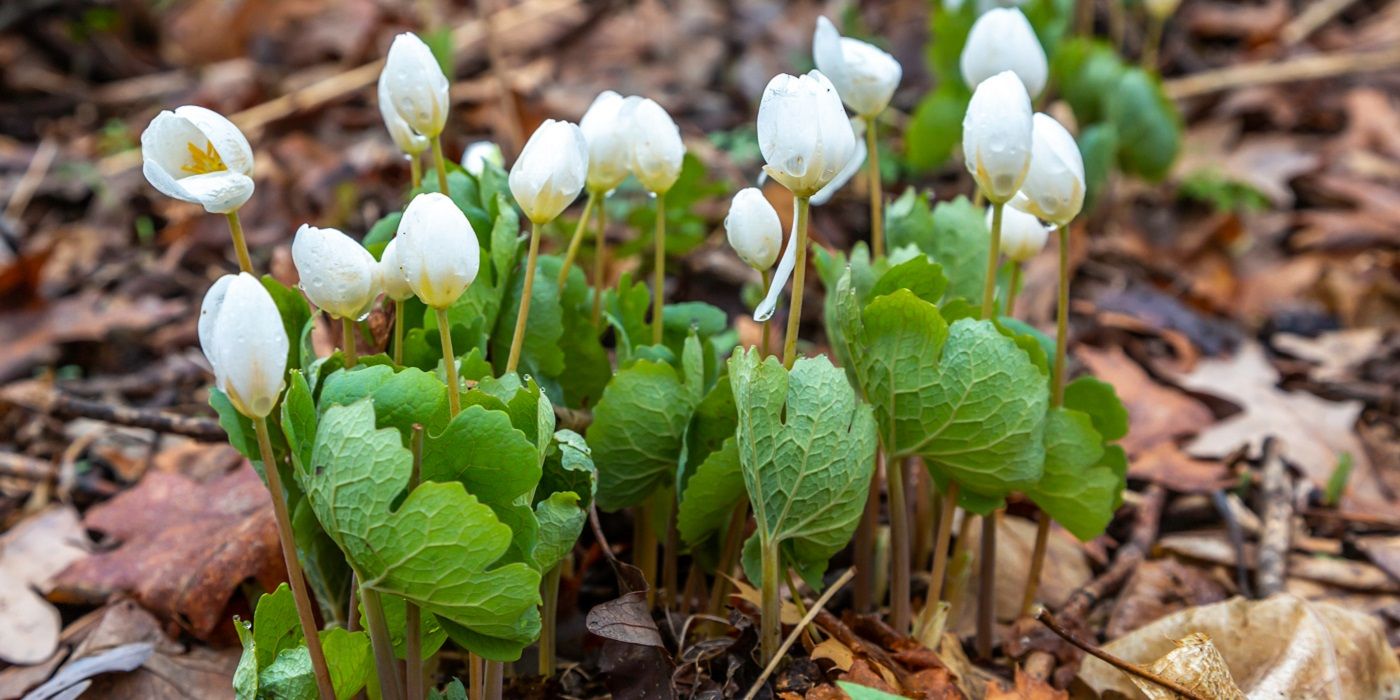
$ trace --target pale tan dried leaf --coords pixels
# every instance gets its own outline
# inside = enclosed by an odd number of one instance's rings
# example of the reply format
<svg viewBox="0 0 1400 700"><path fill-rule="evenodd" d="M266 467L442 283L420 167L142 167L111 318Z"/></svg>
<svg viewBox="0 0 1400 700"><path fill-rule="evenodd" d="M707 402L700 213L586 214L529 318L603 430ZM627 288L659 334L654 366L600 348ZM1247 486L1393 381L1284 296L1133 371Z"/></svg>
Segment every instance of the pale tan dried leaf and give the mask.
<svg viewBox="0 0 1400 700"><path fill-rule="evenodd" d="M1213 700L1245 700L1245 696L1235 683L1223 658L1207 634L1194 633L1176 642L1176 647L1154 662L1148 669L1153 673ZM1158 684L1133 676L1129 676L1131 681L1152 700L1180 700L1181 695Z"/></svg>
<svg viewBox="0 0 1400 700"><path fill-rule="evenodd" d="M851 649L835 638L828 638L813 648L810 657L814 661L824 659L831 661L838 670L849 671L855 659L854 654Z"/></svg>
<svg viewBox="0 0 1400 700"><path fill-rule="evenodd" d="M50 656L58 644L61 622L59 612L40 595L51 590L51 579L73 562L88 556L82 544L86 542L86 536L76 512L70 506L53 506L23 521L0 538L0 659L22 665L39 663Z"/></svg>

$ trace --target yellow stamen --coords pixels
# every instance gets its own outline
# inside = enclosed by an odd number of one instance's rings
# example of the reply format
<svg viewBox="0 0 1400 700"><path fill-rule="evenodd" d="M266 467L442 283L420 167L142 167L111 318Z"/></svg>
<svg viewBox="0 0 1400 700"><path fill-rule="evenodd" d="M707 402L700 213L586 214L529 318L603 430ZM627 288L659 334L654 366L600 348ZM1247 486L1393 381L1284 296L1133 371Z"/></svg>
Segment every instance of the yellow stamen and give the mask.
<svg viewBox="0 0 1400 700"><path fill-rule="evenodd" d="M182 171L191 174L202 174L227 170L227 167L211 142L202 150L191 142L186 142L191 158L191 163L181 167Z"/></svg>

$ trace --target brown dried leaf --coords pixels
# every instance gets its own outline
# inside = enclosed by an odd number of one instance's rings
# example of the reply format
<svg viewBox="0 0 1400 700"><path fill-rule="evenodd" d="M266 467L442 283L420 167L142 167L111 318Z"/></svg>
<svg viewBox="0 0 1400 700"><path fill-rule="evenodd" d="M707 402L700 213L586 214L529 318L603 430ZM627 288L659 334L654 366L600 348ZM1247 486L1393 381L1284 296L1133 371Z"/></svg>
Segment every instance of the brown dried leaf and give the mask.
<svg viewBox="0 0 1400 700"><path fill-rule="evenodd" d="M73 562L87 556L86 536L75 510L68 506L53 506L24 520L0 537L0 660L22 665L39 663L49 657L58 645L61 621L58 611L39 595L50 591L52 578Z"/></svg>
<svg viewBox="0 0 1400 700"><path fill-rule="evenodd" d="M1194 633L1176 642L1177 646L1152 664L1148 670L1166 679L1177 682L1184 687L1214 700L1245 700L1244 694L1240 691L1222 657L1208 635L1201 633ZM1130 675L1131 681L1152 700L1180 700L1179 694L1152 682Z"/></svg>
<svg viewBox="0 0 1400 700"><path fill-rule="evenodd" d="M1314 698L1336 700L1359 698L1395 698L1400 691L1400 663L1389 648L1379 619L1326 603L1313 603L1283 593L1258 602L1239 598L1212 605L1190 608L1161 619L1105 646L1104 650L1130 662L1148 664L1176 648L1175 640L1200 632L1212 639L1238 687L1250 698ZM1101 696L1112 690L1131 698L1145 697L1121 671L1090 657L1080 669L1079 678Z"/></svg>
<svg viewBox="0 0 1400 700"><path fill-rule="evenodd" d="M834 638L829 638L816 645L810 654L810 658L815 661L824 659L832 662L834 668L844 671L849 671L855 659L853 651L843 643Z"/></svg>
<svg viewBox="0 0 1400 700"><path fill-rule="evenodd" d="M1075 354L1097 378L1112 384L1129 413L1129 432L1120 443L1132 458L1165 443L1170 443L1181 437L1193 435L1213 423L1213 415L1205 405L1185 394L1156 382L1133 360L1117 347L1100 350L1089 346L1080 346Z"/></svg>
<svg viewBox="0 0 1400 700"><path fill-rule="evenodd" d="M205 484L196 483L182 476L155 472L147 474L137 486L89 510L83 522L88 529L101 532L121 543L117 548L79 560L58 576L56 595L83 601L100 601L117 592L132 594L140 604L205 639L227 618L223 611L244 580L255 577L270 590L285 576L269 494L256 473L246 463L238 469Z"/></svg>
<svg viewBox="0 0 1400 700"><path fill-rule="evenodd" d="M1037 528L1036 524L1024 518L1010 516L1002 518L998 526L995 591L997 618L1005 623L1015 619L1019 613ZM1092 573L1080 543L1069 533L1056 526L1051 531L1039 592L1040 601L1053 608L1062 604L1072 591L1090 580ZM969 634L975 630L976 594L979 589L979 568L974 566L967 585L967 596L957 612L951 630L961 634ZM972 527L968 551L979 552L981 527Z"/></svg>
<svg viewBox="0 0 1400 700"><path fill-rule="evenodd" d="M1174 558L1146 562L1135 570L1116 602L1105 630L1105 636L1109 639L1120 637L1166 615L1188 607L1219 602L1227 599L1232 591L1228 586L1205 569L1183 563Z"/></svg>
<svg viewBox="0 0 1400 700"><path fill-rule="evenodd" d="M1045 681L1034 678L1027 674L1018 666L1015 671L1014 687L1004 689L999 682L993 681L989 683L984 700L1066 700L1069 696L1067 692L1056 689Z"/></svg>
<svg viewBox="0 0 1400 700"><path fill-rule="evenodd" d="M7 381L26 374L34 366L54 359L57 345L70 342L107 340L114 332L143 333L186 313L187 303L147 296L134 300L91 292L66 298L45 309L18 311L0 315L0 337L7 339L0 347L0 381Z"/></svg>

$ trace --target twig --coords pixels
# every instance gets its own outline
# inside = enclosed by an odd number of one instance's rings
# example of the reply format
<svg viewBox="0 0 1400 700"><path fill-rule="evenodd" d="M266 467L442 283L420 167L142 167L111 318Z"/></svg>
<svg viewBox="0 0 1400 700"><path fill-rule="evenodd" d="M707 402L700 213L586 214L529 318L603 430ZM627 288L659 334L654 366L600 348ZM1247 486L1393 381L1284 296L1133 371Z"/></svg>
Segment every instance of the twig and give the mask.
<svg viewBox="0 0 1400 700"><path fill-rule="evenodd" d="M1261 499L1258 509L1262 513L1264 526L1261 535L1257 562L1256 587L1260 597L1267 597L1284 590L1287 572L1287 562L1290 549L1293 511L1292 502L1292 484L1283 461L1279 455L1277 439L1270 437L1263 443L1263 467Z"/></svg>
<svg viewBox="0 0 1400 700"><path fill-rule="evenodd" d="M0 401L9 402L33 411L68 418L86 418L119 425L148 429L163 433L177 434L208 442L224 442L228 436L215 420L201 417L180 415L163 411L108 404L69 396L60 391L36 384L14 386L0 394Z"/></svg>
<svg viewBox="0 0 1400 700"><path fill-rule="evenodd" d="M1163 88L1168 97L1178 99L1206 94L1243 86L1256 86L1332 77L1355 73L1384 71L1400 66L1400 47L1385 50L1346 52L1302 56L1275 62L1259 62L1232 66L1197 73L1165 82Z"/></svg>
<svg viewBox="0 0 1400 700"><path fill-rule="evenodd" d="M4 217L16 222L23 213L51 166L58 151L56 140L46 136L38 145L24 173L12 191L12 195L4 211Z"/></svg>
<svg viewBox="0 0 1400 700"><path fill-rule="evenodd" d="M617 558L602 529L596 506L596 504L590 504L589 513L589 520L592 531L596 540L599 544L602 552L609 561L616 564Z"/></svg>
<svg viewBox="0 0 1400 700"><path fill-rule="evenodd" d="M44 480L52 478L56 475L57 469L51 462L20 454L8 452L0 452L0 475L32 480Z"/></svg>
<svg viewBox="0 0 1400 700"><path fill-rule="evenodd" d="M1305 9L1292 19L1283 29L1280 34L1280 38L1285 46L1293 46L1298 44L1339 14L1355 3L1355 0L1319 0L1305 5Z"/></svg>
<svg viewBox="0 0 1400 700"><path fill-rule="evenodd" d="M801 632L823 611L824 607L831 597L848 583L855 574L854 567L847 569L815 602L813 606L788 635L778 649L776 654L750 688L743 700L753 700L766 681L776 669L779 663L798 638Z"/></svg>
<svg viewBox="0 0 1400 700"><path fill-rule="evenodd" d="M1126 673L1156 684L1190 700L1208 700L1194 691L1138 665L1128 662L1101 649L1077 639L1066 630L1059 626L1050 612L1042 607L1035 618L1070 644Z"/></svg>
<svg viewBox="0 0 1400 700"><path fill-rule="evenodd" d="M889 669L896 677L901 687L908 687L910 680L910 674L903 666L895 662L879 645L868 643L842 621L822 609L816 617L816 624L829 636L835 639L850 649L854 653Z"/></svg>
<svg viewBox="0 0 1400 700"><path fill-rule="evenodd" d="M1245 554L1246 548L1245 537L1242 526L1228 497L1223 490L1217 489L1211 492L1211 499L1218 513L1225 522L1228 537L1236 553L1235 562L1235 567L1236 582L1242 595L1249 598L1253 598L1248 572L1248 564Z"/></svg>

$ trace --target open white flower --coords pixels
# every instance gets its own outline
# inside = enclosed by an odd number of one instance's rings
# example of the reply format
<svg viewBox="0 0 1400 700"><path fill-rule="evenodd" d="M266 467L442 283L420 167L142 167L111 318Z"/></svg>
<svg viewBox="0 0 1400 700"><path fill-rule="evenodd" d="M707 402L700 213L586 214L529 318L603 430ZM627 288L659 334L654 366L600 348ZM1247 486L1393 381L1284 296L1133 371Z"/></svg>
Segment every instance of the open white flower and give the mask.
<svg viewBox="0 0 1400 700"><path fill-rule="evenodd" d="M628 98L628 104L623 109L623 128L630 129L631 151L630 167L633 173L647 190L656 194L664 194L669 191L679 177L683 163L685 148L677 125L663 107L650 98Z"/></svg>
<svg viewBox="0 0 1400 700"><path fill-rule="evenodd" d="M409 286L397 254L397 237L393 237L388 243L382 252L378 264L380 285L386 296L395 301L402 301L414 295L413 289Z"/></svg>
<svg viewBox="0 0 1400 700"><path fill-rule="evenodd" d="M251 176L254 164L252 149L241 131L228 119L206 108L188 105L158 114L143 132L141 138L143 173L152 186L164 194L179 200L202 205L208 212L225 214L238 210L251 196L255 188Z"/></svg>
<svg viewBox="0 0 1400 700"><path fill-rule="evenodd" d="M445 195L434 192L421 194L412 200L404 213L397 230L395 255L406 283L424 304L435 309L444 309L452 305L465 291L474 280L479 270L479 243L470 222L458 207Z"/></svg>
<svg viewBox="0 0 1400 700"><path fill-rule="evenodd" d="M782 226L777 213L760 190L754 186L739 191L734 197L724 222L728 241L742 260L751 267L761 272L769 270L776 260L782 244Z"/></svg>
<svg viewBox="0 0 1400 700"><path fill-rule="evenodd" d="M312 303L333 317L355 320L365 315L380 290L379 267L373 256L357 242L339 230L331 228L319 228L304 224L296 232L292 246L292 257L300 277L300 287Z"/></svg>
<svg viewBox="0 0 1400 700"><path fill-rule="evenodd" d="M1058 121L1043 112L1033 115L1032 154L1030 167L1018 193L1010 203L1014 207L1060 226L1068 224L1082 210L1085 194L1085 172L1081 153L1074 138Z"/></svg>
<svg viewBox="0 0 1400 700"><path fill-rule="evenodd" d="M859 116L872 117L882 112L889 103L902 76L902 67L890 54L869 43L855 39L842 37L836 28L825 16L818 18L813 40L813 51L816 68L832 82L843 101Z"/></svg>
<svg viewBox="0 0 1400 700"><path fill-rule="evenodd" d="M855 152L855 136L835 87L821 72L814 70L803 76L780 74L769 82L760 103L757 120L757 132L760 150L766 162L765 172L800 197L811 197L837 177Z"/></svg>
<svg viewBox="0 0 1400 700"><path fill-rule="evenodd" d="M1029 97L1020 79L1009 69L978 84L964 116L962 142L966 166L989 201L993 203L1005 203L1015 195L1025 179L1031 161L1032 141L1032 111Z"/></svg>
<svg viewBox="0 0 1400 700"><path fill-rule="evenodd" d="M1003 212L1000 246L1000 252L1009 259L1019 263L1024 262L1032 258L1044 248L1051 229L1043 224L1033 215L1011 207L1004 207ZM986 216L986 221L989 229L992 223L993 211L989 206Z"/></svg>
<svg viewBox="0 0 1400 700"><path fill-rule="evenodd" d="M418 134L429 139L437 137L444 129L450 105L449 83L439 64L426 44L413 33L402 33L396 37L391 45L380 79L380 100L387 96L392 109L408 127Z"/></svg>
<svg viewBox="0 0 1400 700"><path fill-rule="evenodd" d="M499 145L491 141L483 140L474 142L464 150L461 162L464 169L474 177L480 177L487 162L493 163L499 166L504 166L504 156Z"/></svg>
<svg viewBox="0 0 1400 700"><path fill-rule="evenodd" d="M585 183L589 164L588 146L580 128L574 123L552 120L546 121L532 134L509 173L509 187L517 202L530 220L537 224L547 223L557 217L579 195Z"/></svg>
<svg viewBox="0 0 1400 700"><path fill-rule="evenodd" d="M598 95L580 120L579 125L587 143L589 156L586 186L590 192L607 192L616 188L627 176L631 165L633 141L635 137L630 118L635 105L628 105L628 99L613 91L607 90Z"/></svg>
<svg viewBox="0 0 1400 700"><path fill-rule="evenodd" d="M1029 21L1019 9L1012 7L993 8L977 19L969 33L960 58L960 69L966 85L974 89L983 81L1004 71L1013 71L1031 96L1039 95L1047 82L1048 66L1046 55Z"/></svg>
<svg viewBox="0 0 1400 700"><path fill-rule="evenodd" d="M202 350L214 370L216 386L225 393L238 411L249 418L264 418L272 412L283 389L289 343L278 309L271 296L258 280L248 273L222 276L206 294L201 306L198 333Z"/></svg>

